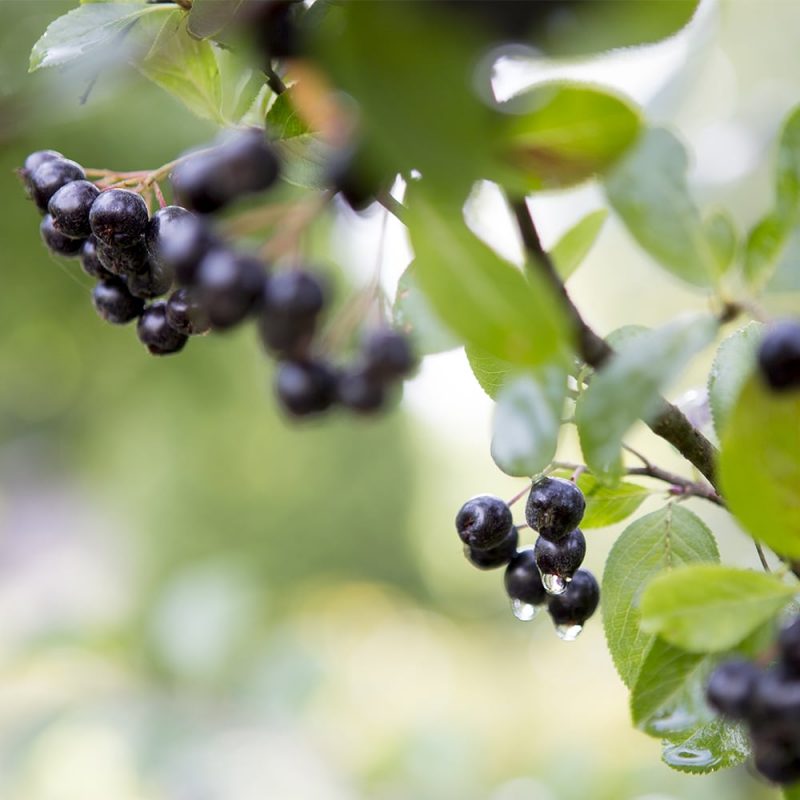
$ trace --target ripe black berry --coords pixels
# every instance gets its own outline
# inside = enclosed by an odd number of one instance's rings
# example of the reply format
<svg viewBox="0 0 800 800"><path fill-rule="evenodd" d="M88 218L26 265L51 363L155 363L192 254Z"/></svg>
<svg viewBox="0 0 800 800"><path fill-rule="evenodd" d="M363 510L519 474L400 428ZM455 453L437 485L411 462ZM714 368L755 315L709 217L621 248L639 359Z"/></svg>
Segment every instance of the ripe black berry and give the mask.
<svg viewBox="0 0 800 800"><path fill-rule="evenodd" d="M150 262L148 252L142 240L132 246L124 248L98 240L96 240L95 250L101 265L110 273L123 277L144 273L148 270Z"/></svg>
<svg viewBox="0 0 800 800"><path fill-rule="evenodd" d="M230 328L243 320L260 305L265 277L262 264L252 257L238 254L230 250L220 248L212 251L203 259L198 268L195 280L198 301L206 311L212 327L220 330Z"/></svg>
<svg viewBox="0 0 800 800"><path fill-rule="evenodd" d="M464 550L467 559L475 567L486 570L498 568L507 565L516 554L518 543L518 530L513 526L499 544L491 548L483 549L465 545Z"/></svg>
<svg viewBox="0 0 800 800"><path fill-rule="evenodd" d="M390 181L376 169L372 167L362 149L357 147L352 147L335 154L329 162L328 181L339 195L356 212L364 211L375 202L377 196L382 190L390 188Z"/></svg>
<svg viewBox="0 0 800 800"><path fill-rule="evenodd" d="M32 193L32 184L31 177L34 171L42 164L48 161L59 159L63 160L64 156L59 152L52 150L41 150L29 154L26 158L23 167L18 170L18 175L22 180L29 197Z"/></svg>
<svg viewBox="0 0 800 800"><path fill-rule="evenodd" d="M358 413L370 413L379 410L383 405L385 398L385 389L383 384L374 380L362 368L345 369L337 376L336 390L337 398L341 405Z"/></svg>
<svg viewBox="0 0 800 800"><path fill-rule="evenodd" d="M166 307L166 318L170 326L178 332L187 336L201 334L207 332L210 326L206 312L194 298L191 290L187 288L177 289L169 298Z"/></svg>
<svg viewBox="0 0 800 800"><path fill-rule="evenodd" d="M118 247L129 247L139 242L144 235L149 216L147 206L141 196L129 190L123 189L110 189L100 193L92 205L89 218L92 231L99 240Z"/></svg>
<svg viewBox="0 0 800 800"><path fill-rule="evenodd" d="M329 408L334 401L335 385L335 377L331 369L323 362L297 362L287 361L279 364L275 385L278 398L285 411L294 416L305 416L322 412Z"/></svg>
<svg viewBox="0 0 800 800"><path fill-rule="evenodd" d="M507 594L513 600L517 600L534 606L544 603L547 598L547 593L542 583L539 570L537 566L534 551L529 548L518 552L509 563L504 576L504 583Z"/></svg>
<svg viewBox="0 0 800 800"><path fill-rule="evenodd" d="M51 198L48 204L48 212L52 217L54 226L61 234L75 238L87 238L91 233L91 228L89 222L89 213L95 199L101 191L92 183L84 180L77 180L66 184L57 191Z"/></svg>
<svg viewBox="0 0 800 800"><path fill-rule="evenodd" d="M221 245L205 222L195 215L186 213L186 215L173 214L166 220L159 222L159 229L163 228L155 238L157 245L158 260L173 269L177 281L183 285L190 285L194 283L199 264L207 254Z"/></svg>
<svg viewBox="0 0 800 800"><path fill-rule="evenodd" d="M791 732L783 730L761 733L753 739L754 766L762 775L772 782L784 785L793 783L800 780L800 747L796 738Z"/></svg>
<svg viewBox="0 0 800 800"><path fill-rule="evenodd" d="M60 188L73 181L85 179L86 175L80 165L71 160L60 158L44 160L33 172L30 176L30 189L32 197L37 206L42 212L46 212L49 201Z"/></svg>
<svg viewBox="0 0 800 800"><path fill-rule="evenodd" d="M99 315L108 322L115 324L126 324L139 316L145 307L143 301L132 296L129 292L124 282L118 278L113 278L106 280L100 281L93 290L93 303Z"/></svg>
<svg viewBox="0 0 800 800"><path fill-rule="evenodd" d="M375 378L389 380L407 376L414 369L415 361L408 338L400 332L388 329L380 329L372 332L365 337L362 354L366 370Z"/></svg>
<svg viewBox="0 0 800 800"><path fill-rule="evenodd" d="M758 364L761 375L771 389L777 391L791 390L800 387L800 321L792 320L783 320L770 326L763 338L758 351Z"/></svg>
<svg viewBox="0 0 800 800"><path fill-rule="evenodd" d="M146 245L152 261L156 263L163 263L162 250L162 242L170 237L175 228L174 224L176 220L186 217L190 212L179 206L171 205L160 209L151 217L146 227L145 236Z"/></svg>
<svg viewBox="0 0 800 800"><path fill-rule="evenodd" d="M178 352L184 348L188 337L180 333L168 324L166 313L166 302L158 301L145 308L137 323L137 334L140 340L153 355L166 355Z"/></svg>
<svg viewBox="0 0 800 800"><path fill-rule="evenodd" d="M112 273L107 270L101 263L97 251L97 239L93 236L89 236L83 245L81 253L81 263L86 274L99 280L103 280L112 277Z"/></svg>
<svg viewBox="0 0 800 800"><path fill-rule="evenodd" d="M565 579L570 579L583 562L586 550L586 540L580 529L575 529L562 539L556 542L541 537L537 539L534 550L537 565L542 575L552 575Z"/></svg>
<svg viewBox="0 0 800 800"><path fill-rule="evenodd" d="M276 274L265 282L264 305L259 327L262 339L267 348L286 357L300 358L307 353L315 329L318 316L325 303L325 290L321 281L310 273L303 270L294 270Z"/></svg>
<svg viewBox="0 0 800 800"><path fill-rule="evenodd" d="M65 257L76 257L80 254L84 244L84 240L68 237L57 231L54 226L52 218L48 213L42 220L40 224L40 231L41 237L46 246L55 254Z"/></svg>
<svg viewBox="0 0 800 800"><path fill-rule="evenodd" d="M710 706L720 713L732 719L744 719L749 713L751 706L756 683L760 675L759 669L753 662L743 659L736 658L720 664L713 672L708 682L706 690L706 697Z"/></svg>
<svg viewBox="0 0 800 800"><path fill-rule="evenodd" d="M573 482L564 479L545 477L533 484L527 501L525 513L528 524L542 536L553 541L560 540L577 527L583 516L585 508L585 500L581 491Z"/></svg>
<svg viewBox="0 0 800 800"><path fill-rule="evenodd" d="M558 626L581 626L595 611L599 602L600 592L598 582L588 570L580 569L574 575L563 594L550 596L548 600L548 610L554 623Z"/></svg>
<svg viewBox="0 0 800 800"><path fill-rule="evenodd" d="M748 718L756 734L761 730L773 730L779 725L787 725L794 731L800 747L800 680L789 674L779 666L761 672L755 684L750 704Z"/></svg>
<svg viewBox="0 0 800 800"><path fill-rule="evenodd" d="M240 194L265 191L275 182L279 174L280 166L276 153L266 138L264 130L256 128L252 128L232 134L221 146L221 157L225 167L231 198Z"/></svg>
<svg viewBox="0 0 800 800"><path fill-rule="evenodd" d="M131 294L142 299L151 299L161 296L170 290L173 280L172 272L165 267L150 264L144 272L129 274L126 279L127 285Z"/></svg>
<svg viewBox="0 0 800 800"><path fill-rule="evenodd" d="M500 545L507 536L513 525L512 513L507 503L498 497L489 495L481 495L470 499L460 509L455 520L457 532L462 541L470 547L479 550L485 550Z"/></svg>
<svg viewBox="0 0 800 800"><path fill-rule="evenodd" d="M800 616L780 631L778 642L781 662L785 670L791 674L800 677Z"/></svg>

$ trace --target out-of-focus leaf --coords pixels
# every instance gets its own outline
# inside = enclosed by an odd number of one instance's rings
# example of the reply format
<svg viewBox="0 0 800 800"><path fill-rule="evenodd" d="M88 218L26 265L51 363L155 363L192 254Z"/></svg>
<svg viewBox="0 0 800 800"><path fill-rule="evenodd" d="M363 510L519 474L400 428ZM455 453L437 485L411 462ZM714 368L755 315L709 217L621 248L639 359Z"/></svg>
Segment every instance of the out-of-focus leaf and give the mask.
<svg viewBox="0 0 800 800"><path fill-rule="evenodd" d="M191 35L199 39L204 39L218 34L232 22L245 0L194 0L188 18L188 30Z"/></svg>
<svg viewBox="0 0 800 800"><path fill-rule="evenodd" d="M735 404L742 387L752 371L755 361L756 350L762 334L762 325L757 322L751 322L724 340L720 345L709 373L708 388L710 405L717 434L721 437L731 410Z"/></svg>
<svg viewBox="0 0 800 800"><path fill-rule="evenodd" d="M588 214L584 217L564 234L549 252L553 260L560 278L565 281L575 272L591 249L600 233L608 214L607 209L599 209Z"/></svg>
<svg viewBox="0 0 800 800"><path fill-rule="evenodd" d="M307 124L296 112L292 99L292 90L289 89L278 96L268 111L266 119L267 125L275 137L279 139L290 139L308 134L311 132Z"/></svg>
<svg viewBox="0 0 800 800"><path fill-rule="evenodd" d="M508 362L497 358L477 347L467 345L465 351L471 369L478 383L491 398L495 399L499 391L508 380L519 371L519 367Z"/></svg>
<svg viewBox="0 0 800 800"><path fill-rule="evenodd" d="M559 365L546 364L539 368L515 377L500 389L497 398L493 427L491 454L497 466L509 476L532 476L543 470L552 460L555 455L561 423L561 415L566 395L567 377L566 370Z"/></svg>
<svg viewBox="0 0 800 800"><path fill-rule="evenodd" d="M694 355L712 341L717 329L716 320L703 316L679 319L659 329L644 333L621 346L606 366L594 376L589 386L580 396L576 405L576 419L583 452L589 467L597 474L615 477L622 473L620 453L622 439L637 419L649 419L660 407L660 391L671 383Z"/></svg>
<svg viewBox="0 0 800 800"><path fill-rule="evenodd" d="M684 147L669 131L655 128L643 135L634 149L606 179L606 191L611 204L640 246L662 266L674 275L690 283L703 287L712 286L719 271L716 258L710 246L698 211L691 197L686 180L688 161Z"/></svg>
<svg viewBox="0 0 800 800"><path fill-rule="evenodd" d="M724 273L730 268L734 261L738 245L738 234L734 222L725 211L716 211L704 220L704 228L711 251L716 261L719 272Z"/></svg>
<svg viewBox="0 0 800 800"><path fill-rule="evenodd" d="M800 206L800 106L793 110L784 123L780 137L779 142L776 172L776 190L777 212L780 217L790 223L798 222L797 213Z"/></svg>
<svg viewBox="0 0 800 800"><path fill-rule="evenodd" d="M705 774L737 765L745 761L750 753L749 739L741 726L719 718L715 718L695 728L690 729L685 735L677 735L665 741L662 753L662 760L674 770L691 774Z"/></svg>
<svg viewBox="0 0 800 800"><path fill-rule="evenodd" d="M729 420L723 434L720 461L720 480L731 511L747 532L757 540L764 542L780 555L800 559L800 396L797 392L777 393L766 388L758 376L754 375L745 384L729 416Z"/></svg>
<svg viewBox="0 0 800 800"><path fill-rule="evenodd" d="M663 508L639 518L629 525L616 541L609 554L604 572L601 596L604 629L610 653L622 680L630 687L634 684L642 664L655 639L653 635L641 630L639 604L642 592L652 578L660 573L694 562L714 563L719 561L719 555L714 538L707 526L694 514L683 507L671 503Z"/></svg>
<svg viewBox="0 0 800 800"><path fill-rule="evenodd" d="M524 191L564 187L587 180L611 167L635 141L641 130L641 118L638 111L622 98L609 92L569 83L551 83L537 86L501 105L499 132L494 141L494 147L502 164L513 168L498 179L503 185Z"/></svg>

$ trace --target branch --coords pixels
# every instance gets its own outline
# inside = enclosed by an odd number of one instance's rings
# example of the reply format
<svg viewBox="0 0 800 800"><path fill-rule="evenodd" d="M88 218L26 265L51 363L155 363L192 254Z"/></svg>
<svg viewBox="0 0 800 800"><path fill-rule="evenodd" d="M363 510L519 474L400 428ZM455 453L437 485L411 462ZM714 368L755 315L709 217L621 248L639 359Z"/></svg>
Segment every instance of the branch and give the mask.
<svg viewBox="0 0 800 800"><path fill-rule="evenodd" d="M511 203L524 246L541 274L563 300L563 307L574 330L580 356L585 363L595 369L600 369L614 354L613 349L589 327L571 300L550 256L543 248L526 202L523 198ZM713 444L695 428L678 408L666 400L662 400L661 409L653 420L647 423L653 432L671 444L708 479L712 486L716 489L716 471L717 451Z"/></svg>

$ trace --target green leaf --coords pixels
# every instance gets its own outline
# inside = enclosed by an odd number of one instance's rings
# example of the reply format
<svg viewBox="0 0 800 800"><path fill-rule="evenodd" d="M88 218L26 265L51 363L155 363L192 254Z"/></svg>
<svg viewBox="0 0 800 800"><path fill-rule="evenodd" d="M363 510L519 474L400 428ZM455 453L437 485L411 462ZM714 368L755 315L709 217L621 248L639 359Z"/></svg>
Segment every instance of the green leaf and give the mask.
<svg viewBox="0 0 800 800"><path fill-rule="evenodd" d="M637 419L650 419L659 410L661 403L659 392L677 377L691 358L712 340L717 330L717 322L711 318L703 316L678 319L662 328L643 333L623 344L604 368L594 375L588 389L579 397L576 407L576 418L581 444L587 465L597 474L617 476L621 473L620 449L622 440Z"/></svg>
<svg viewBox="0 0 800 800"><path fill-rule="evenodd" d="M749 285L757 290L763 289L776 272L779 264L793 261L800 253L800 243L797 236L791 236L786 224L776 213L770 213L760 220L750 231L745 247L743 268L745 277Z"/></svg>
<svg viewBox="0 0 800 800"><path fill-rule="evenodd" d="M604 527L618 523L633 514L652 492L647 488L633 483L621 482L611 486L604 484L588 473L582 473L578 478L577 482L586 500L586 510L579 526L583 529Z"/></svg>
<svg viewBox="0 0 800 800"><path fill-rule="evenodd" d="M609 553L603 578L601 597L604 629L610 653L623 682L629 686L633 686L646 655L651 647L655 637L640 630L639 598L648 582L658 574L690 563L703 562L714 563L719 561L719 555L714 537L704 523L694 514L683 507L671 503L664 508L637 519L620 535Z"/></svg>
<svg viewBox="0 0 800 800"><path fill-rule="evenodd" d="M467 344L465 351L471 369L476 379L487 395L494 399L503 385L515 374L519 371L518 367L495 357L479 348Z"/></svg>
<svg viewBox="0 0 800 800"><path fill-rule="evenodd" d="M275 138L280 139L289 139L305 135L311 132L307 124L296 112L293 102L292 90L290 89L278 95L268 112L266 118L266 124Z"/></svg>
<svg viewBox="0 0 800 800"><path fill-rule="evenodd" d="M554 262L560 278L565 281L575 272L589 252L597 239L608 215L608 211L604 209L599 209L588 214L565 233L550 251L550 255Z"/></svg>
<svg viewBox="0 0 800 800"><path fill-rule="evenodd" d="M784 800L800 800L800 782L787 787L783 787L783 794Z"/></svg>
<svg viewBox="0 0 800 800"><path fill-rule="evenodd" d="M199 39L204 39L218 34L232 22L245 0L194 0L188 18L188 30L191 35Z"/></svg>
<svg viewBox="0 0 800 800"><path fill-rule="evenodd" d="M566 327L558 312L559 305L551 290L533 274L528 280L518 269L506 262L472 233L463 221L460 207L446 206L434 201L420 190L409 195L407 221L415 256L416 278L441 320L468 344L473 345L498 358L522 366L533 366L556 361L565 354Z"/></svg>
<svg viewBox="0 0 800 800"><path fill-rule="evenodd" d="M396 326L411 336L414 343L415 352L421 355L427 355L447 351L460 346L461 342L440 320L420 288L416 279L413 261L399 279L393 311L393 318Z"/></svg>
<svg viewBox="0 0 800 800"><path fill-rule="evenodd" d="M796 107L784 123L779 141L776 175L776 190L777 212L780 217L791 222L796 221L798 209L800 205L800 107Z"/></svg>
<svg viewBox="0 0 800 800"><path fill-rule="evenodd" d="M606 179L606 191L611 204L640 246L670 273L694 285L705 287L713 285L719 270L698 211L690 195L686 177L688 158L684 147L669 131L655 128L640 138L638 145Z"/></svg>
<svg viewBox="0 0 800 800"><path fill-rule="evenodd" d="M95 3L83 5L54 20L33 47L30 58L29 70L33 71L42 67L62 66L104 47L114 45L140 19L153 16L160 18L168 17L174 13L176 7L163 5L145 5L121 2L99 4Z"/></svg>
<svg viewBox="0 0 800 800"><path fill-rule="evenodd" d="M743 728L719 718L715 718L689 731L685 735L666 740L662 755L663 762L677 771L693 774L704 774L739 764L746 760L750 752L749 740Z"/></svg>
<svg viewBox="0 0 800 800"><path fill-rule="evenodd" d="M652 579L641 598L641 630L658 635L669 643L690 652L703 653L719 652L733 648L787 604L795 589L783 583L775 577L756 572L715 565L689 565Z"/></svg>
<svg viewBox="0 0 800 800"><path fill-rule="evenodd" d="M500 161L512 169L497 179L502 185L523 191L530 191L569 186L589 179L609 169L635 141L641 131L641 118L637 110L622 98L609 92L579 85L560 82L536 86L500 105L499 130L493 142Z"/></svg>
<svg viewBox="0 0 800 800"><path fill-rule="evenodd" d="M744 384L751 373L755 362L756 351L762 335L763 326L757 322L751 322L722 341L717 352L709 374L708 386L710 405L717 434L721 436L727 423L728 417Z"/></svg>
<svg viewBox="0 0 800 800"><path fill-rule="evenodd" d="M221 104L220 113L229 125L239 123L257 102L259 97L266 89L264 74L250 68L248 59L238 52L212 45L220 75L221 95ZM263 124L263 114L257 121L259 126Z"/></svg>
<svg viewBox="0 0 800 800"><path fill-rule="evenodd" d="M187 15L179 9L174 9L168 16L157 21L159 28L151 49L137 65L142 74L181 101L197 116L222 124L226 121L222 113L222 88L220 72L214 49L210 42L197 40L189 35L187 28Z"/></svg>
<svg viewBox="0 0 800 800"><path fill-rule="evenodd" d="M561 366L549 364L514 378L500 389L495 410L491 448L491 455L498 467L509 476L533 476L549 465L555 455L561 423L561 416L566 395L567 377L566 370Z"/></svg>
<svg viewBox="0 0 800 800"><path fill-rule="evenodd" d="M710 215L703 223L706 237L715 260L719 273L725 273L733 264L738 245L738 235L734 222L726 212L719 210Z"/></svg>
<svg viewBox="0 0 800 800"><path fill-rule="evenodd" d="M642 664L631 694L631 711L634 725L652 735L663 735L662 730L671 731L671 726L678 724L671 716L683 703L688 686L710 670L710 662L707 656L683 651L656 637ZM693 715L679 724L686 729L691 729L698 721ZM667 720L667 726L658 724Z"/></svg>
<svg viewBox="0 0 800 800"><path fill-rule="evenodd" d="M756 375L746 382L730 415L723 437L719 468L722 487L731 511L747 532L757 540L762 541L781 555L797 559L800 555L800 392L778 393L768 390Z"/></svg>
<svg viewBox="0 0 800 800"><path fill-rule="evenodd" d="M331 149L314 134L305 134L286 139L275 140L274 144L283 166L282 179L291 184L304 188L320 189L329 187L330 183L328 176L331 156Z"/></svg>

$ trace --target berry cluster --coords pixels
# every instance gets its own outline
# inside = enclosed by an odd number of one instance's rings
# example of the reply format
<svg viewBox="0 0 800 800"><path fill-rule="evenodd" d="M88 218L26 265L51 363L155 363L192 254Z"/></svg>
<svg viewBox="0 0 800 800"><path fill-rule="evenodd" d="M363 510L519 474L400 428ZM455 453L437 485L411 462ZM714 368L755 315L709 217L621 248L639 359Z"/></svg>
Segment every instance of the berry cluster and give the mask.
<svg viewBox="0 0 800 800"><path fill-rule="evenodd" d="M773 391L782 392L800 389L800 320L782 320L771 325L763 337L758 352L758 366L763 379Z"/></svg>
<svg viewBox="0 0 800 800"><path fill-rule="evenodd" d="M709 704L722 715L734 721L744 722L749 732L752 744L755 768L764 776L775 783L784 784L800 781L800 617L796 619L779 634L777 663L768 668L762 668L752 661L739 658L728 660L716 668L709 680L706 693Z"/></svg>
<svg viewBox="0 0 800 800"><path fill-rule="evenodd" d="M249 318L255 318L266 349L277 358L276 391L283 409L294 417L320 413L337 404L358 413L374 412L383 406L393 383L412 372L415 362L406 336L384 327L367 333L355 362L340 368L319 356L314 340L327 302L327 287L321 278L305 268L270 273L263 262L249 253L239 252L216 234L207 216L223 208L242 195L264 191L276 181L280 171L279 160L260 129L242 130L214 147L181 158L171 177L177 204L163 207L151 216L143 196L127 188L100 188L86 179L84 169L53 150L31 153L20 172L29 194L44 215L41 225L42 238L53 254L80 259L86 273L98 280L93 292L94 307L102 318L117 325L137 321L137 336L154 356L180 352L190 336L233 328ZM157 299L171 291L167 300Z"/></svg>
<svg viewBox="0 0 800 800"><path fill-rule="evenodd" d="M573 482L559 478L544 477L532 485L525 508L526 523L539 534L534 547L518 549L519 536L509 505L499 498L483 494L466 502L457 514L456 529L463 543L466 558L479 569L489 569L506 566L504 581L515 614L519 619L531 620L545 603L558 633L563 639L572 640L579 634L584 623L596 610L599 600L599 586L590 571L580 569L586 550L585 536L577 527L584 514L585 500L581 491Z"/></svg>

